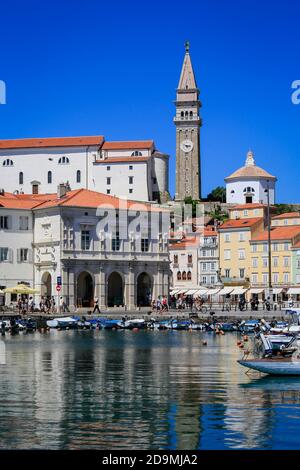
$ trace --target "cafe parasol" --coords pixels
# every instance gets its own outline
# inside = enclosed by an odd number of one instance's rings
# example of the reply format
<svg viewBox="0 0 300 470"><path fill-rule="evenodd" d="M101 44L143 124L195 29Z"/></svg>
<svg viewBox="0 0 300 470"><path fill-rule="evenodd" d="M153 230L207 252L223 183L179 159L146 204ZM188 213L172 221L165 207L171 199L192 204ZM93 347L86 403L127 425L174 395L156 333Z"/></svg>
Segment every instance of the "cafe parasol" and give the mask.
<svg viewBox="0 0 300 470"><path fill-rule="evenodd" d="M18 284L17 286L4 289L3 291L4 293L19 294L29 294L27 295L34 294L39 294L39 290L37 289L32 288L24 284Z"/></svg>

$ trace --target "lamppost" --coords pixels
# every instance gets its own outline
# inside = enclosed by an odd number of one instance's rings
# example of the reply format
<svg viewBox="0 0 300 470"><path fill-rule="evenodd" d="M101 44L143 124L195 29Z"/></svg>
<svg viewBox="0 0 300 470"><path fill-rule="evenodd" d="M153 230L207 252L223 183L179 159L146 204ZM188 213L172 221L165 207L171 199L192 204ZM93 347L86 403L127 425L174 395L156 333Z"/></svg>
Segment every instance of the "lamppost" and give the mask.
<svg viewBox="0 0 300 470"><path fill-rule="evenodd" d="M271 302L272 288L272 280L271 275L272 277L272 272L271 259L272 261L271 254L271 229L270 208L270 195L269 190L270 192L269 180L267 180L267 188L265 191L267 194L267 220L268 240L268 296L266 297L269 297Z"/></svg>

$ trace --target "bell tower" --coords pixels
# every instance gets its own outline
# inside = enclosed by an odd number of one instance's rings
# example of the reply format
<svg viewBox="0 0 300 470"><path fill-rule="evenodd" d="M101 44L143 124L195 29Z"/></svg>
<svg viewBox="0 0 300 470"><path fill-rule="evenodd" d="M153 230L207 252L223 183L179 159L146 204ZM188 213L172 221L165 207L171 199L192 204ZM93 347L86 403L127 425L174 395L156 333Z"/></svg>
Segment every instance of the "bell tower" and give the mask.
<svg viewBox="0 0 300 470"><path fill-rule="evenodd" d="M185 42L185 54L176 96L176 114L174 118L174 122L176 127L176 190L175 199L181 201L190 196L195 200L201 199L201 179L200 156L200 128L202 124L199 112L201 105L199 98L200 91L197 87L189 50L190 49L189 42Z"/></svg>

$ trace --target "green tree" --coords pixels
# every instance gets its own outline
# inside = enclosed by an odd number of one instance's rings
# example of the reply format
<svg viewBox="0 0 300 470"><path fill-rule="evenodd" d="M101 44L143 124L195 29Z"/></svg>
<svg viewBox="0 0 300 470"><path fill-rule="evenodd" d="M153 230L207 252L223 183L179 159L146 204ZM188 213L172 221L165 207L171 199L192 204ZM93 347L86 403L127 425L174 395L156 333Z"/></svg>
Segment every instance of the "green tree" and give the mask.
<svg viewBox="0 0 300 470"><path fill-rule="evenodd" d="M221 206L218 205L217 204L211 212L208 212L208 215L212 217L213 219L218 221L219 222L223 222L228 219L228 213L222 210Z"/></svg>
<svg viewBox="0 0 300 470"><path fill-rule="evenodd" d="M215 188L207 195L207 201L211 201L226 202L226 188L224 187L219 186Z"/></svg>
<svg viewBox="0 0 300 470"><path fill-rule="evenodd" d="M293 206L286 204L275 204L274 207L275 207L274 212L277 216L278 215L289 212L293 212L295 211L295 207L294 209Z"/></svg>

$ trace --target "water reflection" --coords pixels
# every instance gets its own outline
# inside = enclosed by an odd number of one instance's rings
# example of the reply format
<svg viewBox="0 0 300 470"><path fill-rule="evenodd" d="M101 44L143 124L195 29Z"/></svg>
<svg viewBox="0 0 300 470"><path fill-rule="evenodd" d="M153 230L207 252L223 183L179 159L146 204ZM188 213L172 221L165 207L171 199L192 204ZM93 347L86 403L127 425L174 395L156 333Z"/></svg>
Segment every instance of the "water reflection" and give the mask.
<svg viewBox="0 0 300 470"><path fill-rule="evenodd" d="M191 332L87 332L52 332L47 335L22 335L5 338L7 350L7 364L0 367L0 448L23 448L76 449L83 448L114 449L146 449L299 448L300 408L299 404L300 380L284 378L258 378L246 376L236 361L240 356L240 351L236 346L236 335L230 334L220 337L207 333ZM208 343L207 347L202 345L204 336Z"/></svg>

